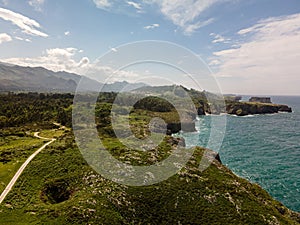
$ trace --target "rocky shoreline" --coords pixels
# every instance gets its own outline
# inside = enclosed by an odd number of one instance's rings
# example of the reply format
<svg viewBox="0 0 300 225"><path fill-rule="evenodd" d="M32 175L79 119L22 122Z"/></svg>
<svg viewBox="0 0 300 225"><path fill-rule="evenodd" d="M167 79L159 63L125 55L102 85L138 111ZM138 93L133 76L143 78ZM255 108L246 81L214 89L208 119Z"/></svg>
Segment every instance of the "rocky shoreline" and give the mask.
<svg viewBox="0 0 300 225"><path fill-rule="evenodd" d="M292 108L287 105L281 104L273 104L270 97L252 97L247 101L239 101L242 99L235 96L233 98L232 96L229 98L225 98L225 107L216 105L218 104L213 104L209 105L208 103L204 104L200 104L200 106L197 110L198 115L216 114L225 113L233 115L242 116L260 114L269 114L283 112L288 112L288 113L292 112Z"/></svg>
<svg viewBox="0 0 300 225"><path fill-rule="evenodd" d="M291 113L292 109L290 106L282 104L273 104L270 100L270 98L265 98L253 97L247 102L240 102L238 97L237 100L225 100L225 108L217 105L210 105L206 103L201 102L199 107L197 109L197 116L214 115L219 115L223 113L230 115L242 116L264 114L273 114L281 112ZM196 115L189 115L184 121L172 123L167 123L167 133L170 134L177 133L181 130L185 132L196 132L195 125L195 121Z"/></svg>
<svg viewBox="0 0 300 225"><path fill-rule="evenodd" d="M268 103L250 102L234 102L232 103L226 104L226 112L229 114L237 115L238 116L242 116L260 114L271 114L281 112L292 112L292 108L286 105Z"/></svg>

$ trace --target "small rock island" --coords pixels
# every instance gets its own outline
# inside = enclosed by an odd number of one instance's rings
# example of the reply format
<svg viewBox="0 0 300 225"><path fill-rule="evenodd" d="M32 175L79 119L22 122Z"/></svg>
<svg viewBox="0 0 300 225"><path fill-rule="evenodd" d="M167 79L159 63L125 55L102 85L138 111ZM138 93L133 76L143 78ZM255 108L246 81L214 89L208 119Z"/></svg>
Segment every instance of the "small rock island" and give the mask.
<svg viewBox="0 0 300 225"><path fill-rule="evenodd" d="M290 106L279 104L273 104L270 97L251 97L248 102L232 101L226 101L226 110L228 114L233 114L239 116L243 116L257 114L266 114L282 112L292 112L292 110Z"/></svg>

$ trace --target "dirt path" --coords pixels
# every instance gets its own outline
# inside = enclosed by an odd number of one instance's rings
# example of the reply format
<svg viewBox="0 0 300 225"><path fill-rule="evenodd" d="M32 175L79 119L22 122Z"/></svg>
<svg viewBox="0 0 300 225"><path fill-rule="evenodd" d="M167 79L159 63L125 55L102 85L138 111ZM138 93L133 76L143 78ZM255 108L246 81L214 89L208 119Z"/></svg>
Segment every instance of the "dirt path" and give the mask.
<svg viewBox="0 0 300 225"><path fill-rule="evenodd" d="M35 132L33 136L44 140L49 140L49 141L36 151L25 161L16 173L5 189L2 193L0 197L0 204L1 204L7 195L11 190L14 185L24 170L34 157L42 151L47 146L54 142L57 139L46 138L38 136L39 132Z"/></svg>

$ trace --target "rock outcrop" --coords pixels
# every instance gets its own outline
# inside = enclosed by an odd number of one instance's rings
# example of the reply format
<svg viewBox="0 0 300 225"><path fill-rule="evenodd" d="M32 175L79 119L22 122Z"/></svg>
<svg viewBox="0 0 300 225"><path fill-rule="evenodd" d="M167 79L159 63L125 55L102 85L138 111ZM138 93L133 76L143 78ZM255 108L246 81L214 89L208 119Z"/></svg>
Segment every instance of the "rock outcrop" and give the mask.
<svg viewBox="0 0 300 225"><path fill-rule="evenodd" d="M281 112L292 112L292 108L286 105L278 105L278 111Z"/></svg>
<svg viewBox="0 0 300 225"><path fill-rule="evenodd" d="M180 132L178 131L190 132L194 132L196 131L195 126L195 121L191 121L189 122L185 121L187 122L169 123L167 125L167 134L172 134Z"/></svg>
<svg viewBox="0 0 300 225"><path fill-rule="evenodd" d="M233 114L239 116L243 116L257 114L269 114L281 112L292 112L292 110L289 106L285 105L273 104L266 103L250 102L232 102L226 104L226 110L228 114Z"/></svg>

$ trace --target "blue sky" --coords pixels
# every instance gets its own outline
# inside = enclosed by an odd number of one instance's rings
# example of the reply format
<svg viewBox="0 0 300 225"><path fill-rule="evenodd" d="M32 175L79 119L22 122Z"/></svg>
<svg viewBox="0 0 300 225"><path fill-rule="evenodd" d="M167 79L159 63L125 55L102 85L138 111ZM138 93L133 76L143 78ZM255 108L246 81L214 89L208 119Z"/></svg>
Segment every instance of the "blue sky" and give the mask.
<svg viewBox="0 0 300 225"><path fill-rule="evenodd" d="M137 41L149 40L168 41L189 49L201 58L213 72L223 93L254 94L300 95L300 0L166 0L143 0L139 1L111 0L29 0L22 1L12 0L0 0L0 61L27 66L42 66L55 71L63 70L83 74L88 70L99 70L103 72L111 72L109 66L100 65L95 62L100 57L110 51L117 52L118 46ZM115 76L115 80L136 81L136 77L148 70L138 65L135 69L123 71ZM175 71L169 70L168 79L179 80ZM103 81L104 77L99 76L98 80ZM163 69L161 73L165 74L167 70ZM154 72L159 74L157 67Z"/></svg>

